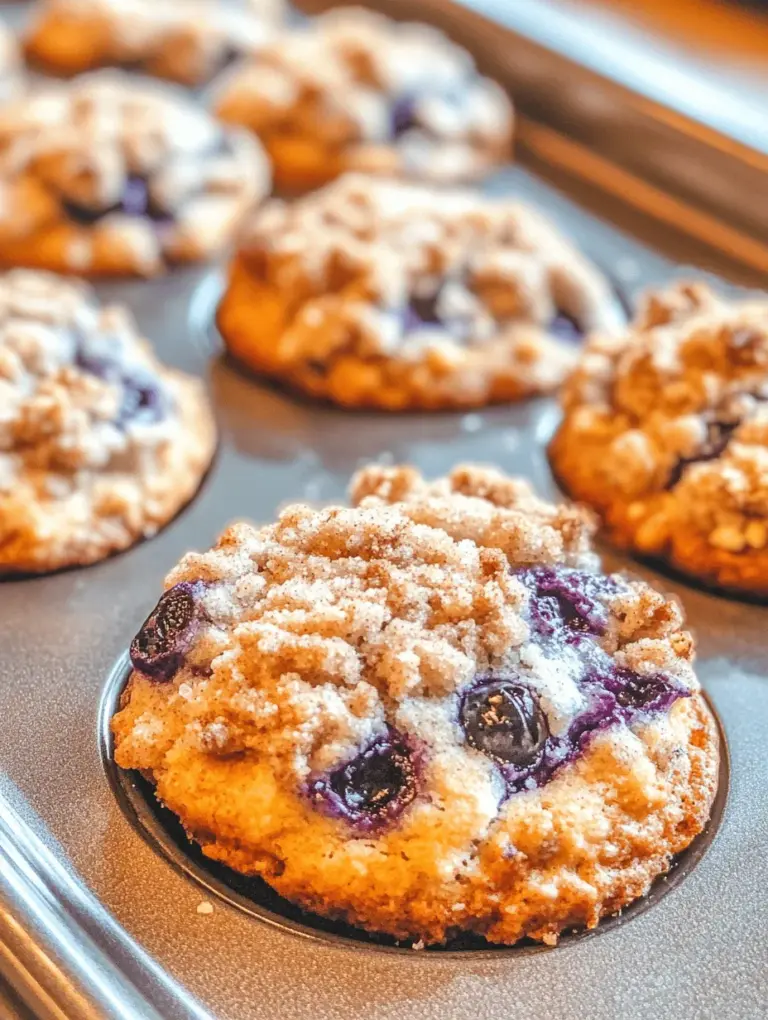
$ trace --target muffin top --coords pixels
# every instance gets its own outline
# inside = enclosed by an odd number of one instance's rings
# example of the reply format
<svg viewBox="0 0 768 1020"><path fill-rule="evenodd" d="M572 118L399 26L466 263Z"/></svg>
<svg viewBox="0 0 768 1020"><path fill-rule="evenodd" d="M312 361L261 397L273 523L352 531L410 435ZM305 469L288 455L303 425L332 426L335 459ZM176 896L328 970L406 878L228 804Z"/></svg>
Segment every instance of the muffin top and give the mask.
<svg viewBox="0 0 768 1020"><path fill-rule="evenodd" d="M88 550L119 547L124 534L146 534L156 530L171 501L179 509L172 487L176 486L182 502L193 492L213 452L213 427L201 387L194 381L161 366L137 331L134 321L122 307L100 307L87 285L46 274L17 270L0 277L0 571L50 569L89 558Z"/></svg>
<svg viewBox="0 0 768 1020"><path fill-rule="evenodd" d="M25 42L29 56L51 70L65 73L77 73L101 66L122 65L190 85L203 83L235 56L258 51L271 36L272 29L284 16L284 3L280 0L112 0L37 0Z"/></svg>
<svg viewBox="0 0 768 1020"><path fill-rule="evenodd" d="M353 508L291 506L270 526L234 525L207 554L189 553L166 579L166 592L131 644L132 675L113 723L118 764L151 775L161 801L174 810L208 855L249 873L261 874L283 894L309 907L384 931L439 941L456 928L470 928L510 942L526 933L555 938L566 923L594 923L604 910L639 894L708 813L716 762L710 733L704 763L688 746L704 715L692 666L692 644L677 605L643 584L597 573L588 517L578 508L556 507L537 499L526 482L469 466L431 484L410 468L365 469L353 482Z"/></svg>
<svg viewBox="0 0 768 1020"><path fill-rule="evenodd" d="M768 305L762 297L726 301L703 284L681 283L648 296L627 333L610 338L596 336L588 343L578 368L563 391L564 423L554 445L556 467L571 491L602 509L624 539L646 552L662 552L683 538L695 535L704 573L706 550L747 555L761 553L768 542Z"/></svg>
<svg viewBox="0 0 768 1020"><path fill-rule="evenodd" d="M242 357L309 390L347 404L377 404L393 407L471 405L551 390L574 364L581 333L598 326L611 327L618 312L607 280L555 227L525 205L509 199L489 199L469 191L436 191L402 182L348 175L321 191L291 204L273 200L254 216L243 232L231 290L220 315L221 328L234 348L258 308L264 307L252 356L244 349ZM240 318L236 305L241 300L244 311Z"/></svg>
<svg viewBox="0 0 768 1020"><path fill-rule="evenodd" d="M318 164L315 173L328 179L346 170L380 171L446 181L474 178L508 155L512 125L512 108L501 87L479 74L470 55L434 28L417 24L402 24L362 9L344 8L310 21L305 27L281 33L251 61L227 74L218 91L218 111L224 119L244 124L262 138L277 162L303 161L303 146L309 146Z"/></svg>
<svg viewBox="0 0 768 1020"><path fill-rule="evenodd" d="M56 232L69 242L66 252L71 270L97 268L87 233L106 230L114 244L129 253L137 270L153 273L165 260L202 253L220 240L221 224L230 227L234 211L243 212L269 189L267 164L256 143L242 133L223 127L172 88L111 70L77 78L69 84L44 87L0 109L0 239L11 261L21 244L26 251Z"/></svg>

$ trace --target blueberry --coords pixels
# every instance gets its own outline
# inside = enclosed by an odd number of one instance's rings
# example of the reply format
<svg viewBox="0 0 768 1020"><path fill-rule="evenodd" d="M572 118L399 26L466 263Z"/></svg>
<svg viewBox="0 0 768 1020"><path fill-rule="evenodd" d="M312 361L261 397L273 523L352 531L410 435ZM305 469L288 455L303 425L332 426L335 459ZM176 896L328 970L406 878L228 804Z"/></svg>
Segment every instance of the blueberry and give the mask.
<svg viewBox="0 0 768 1020"><path fill-rule="evenodd" d="M703 444L694 456L679 459L673 467L666 484L667 489L673 488L680 481L686 467L692 464L715 459L723 453L740 422L723 420L714 417L706 423L707 433Z"/></svg>
<svg viewBox="0 0 768 1020"><path fill-rule="evenodd" d="M546 717L530 689L517 681L509 679L496 679L480 683L465 694L460 707L460 721L470 745L500 763L511 764L519 768L527 768L535 764L540 757L549 734Z"/></svg>
<svg viewBox="0 0 768 1020"><path fill-rule="evenodd" d="M601 600L614 594L620 589L616 578L567 568L542 566L521 569L516 574L530 592L529 611L532 629L538 636L551 637L574 632L596 636L604 634L608 623L608 611Z"/></svg>
<svg viewBox="0 0 768 1020"><path fill-rule="evenodd" d="M442 321L438 311L438 302L440 295L440 288L432 294L427 296L412 296L404 311L404 331L408 332L420 329L426 326L442 325Z"/></svg>
<svg viewBox="0 0 768 1020"><path fill-rule="evenodd" d="M396 100L391 111L391 137L396 140L409 130L420 126L416 115L417 96L407 92Z"/></svg>
<svg viewBox="0 0 768 1020"><path fill-rule="evenodd" d="M391 729L387 735L378 739L354 758L331 773L310 783L309 791L314 800L324 804L330 812L363 829L372 829L397 818L417 794L417 770L413 754L404 739Z"/></svg>
<svg viewBox="0 0 768 1020"><path fill-rule="evenodd" d="M205 616L198 597L203 586L201 582L181 582L165 592L131 643L130 658L135 669L159 681L169 681L181 667L194 639L198 626Z"/></svg>
<svg viewBox="0 0 768 1020"><path fill-rule="evenodd" d="M150 200L148 186L146 178L136 175L129 175L126 180L123 194L120 204L120 211L129 216L142 216L147 214L150 206Z"/></svg>
<svg viewBox="0 0 768 1020"><path fill-rule="evenodd" d="M69 218L84 226L91 226L108 214L119 213L133 217L146 217L155 222L162 223L170 222L172 218L169 213L155 204L150 196L148 181L144 176L136 174L127 175L122 196L119 201L108 206L99 208L83 205L71 199L62 199L62 205Z"/></svg>
<svg viewBox="0 0 768 1020"><path fill-rule="evenodd" d="M549 332L559 339L568 342L577 343L583 340L584 335L584 331L578 320L563 310L558 310L556 314L549 324Z"/></svg>
<svg viewBox="0 0 768 1020"><path fill-rule="evenodd" d="M114 422L122 427L132 423L154 424L162 420L169 411L168 397L160 382L146 370L139 367L127 368L115 358L105 354L96 353L80 342L75 357L75 365L82 370L122 388L121 402Z"/></svg>
<svg viewBox="0 0 768 1020"><path fill-rule="evenodd" d="M118 416L118 423L124 425L129 423L138 422L149 424L157 423L164 418L167 410L167 404L165 394L156 381L149 376L137 372L132 375L125 375L122 380L123 390L122 400Z"/></svg>

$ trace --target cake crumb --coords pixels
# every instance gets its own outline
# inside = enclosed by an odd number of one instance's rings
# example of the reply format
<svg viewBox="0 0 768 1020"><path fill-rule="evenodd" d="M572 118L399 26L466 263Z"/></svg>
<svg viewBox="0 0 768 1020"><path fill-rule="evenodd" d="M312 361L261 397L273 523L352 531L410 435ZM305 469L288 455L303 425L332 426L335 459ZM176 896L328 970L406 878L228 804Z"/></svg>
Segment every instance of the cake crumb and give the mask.
<svg viewBox="0 0 768 1020"><path fill-rule="evenodd" d="M214 907L212 903L206 900L202 900L197 906L196 910L199 915L211 915L214 911Z"/></svg>

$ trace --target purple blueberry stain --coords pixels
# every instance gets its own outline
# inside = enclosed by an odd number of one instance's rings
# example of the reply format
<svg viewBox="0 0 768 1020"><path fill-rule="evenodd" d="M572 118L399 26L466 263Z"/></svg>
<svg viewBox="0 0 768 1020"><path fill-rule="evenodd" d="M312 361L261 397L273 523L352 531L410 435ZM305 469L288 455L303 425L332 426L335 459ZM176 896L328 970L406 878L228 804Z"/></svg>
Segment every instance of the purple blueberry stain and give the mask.
<svg viewBox="0 0 768 1020"><path fill-rule="evenodd" d="M208 618L201 603L200 598L205 586L203 582L181 582L165 592L132 641L130 647L130 658L134 669L159 682L169 681L183 665L201 624Z"/></svg>
<svg viewBox="0 0 768 1020"><path fill-rule="evenodd" d="M539 637L564 637L566 641L573 632L597 636L604 634L608 626L609 612L603 600L620 592L620 583L616 578L563 567L536 566L519 570L515 574L529 592L528 616L532 630Z"/></svg>
<svg viewBox="0 0 768 1020"><path fill-rule="evenodd" d="M353 758L328 774L312 779L308 786L309 796L330 815L343 819L361 831L371 831L396 821L418 792L418 764L413 750L403 736L390 728L386 735L377 739Z"/></svg>

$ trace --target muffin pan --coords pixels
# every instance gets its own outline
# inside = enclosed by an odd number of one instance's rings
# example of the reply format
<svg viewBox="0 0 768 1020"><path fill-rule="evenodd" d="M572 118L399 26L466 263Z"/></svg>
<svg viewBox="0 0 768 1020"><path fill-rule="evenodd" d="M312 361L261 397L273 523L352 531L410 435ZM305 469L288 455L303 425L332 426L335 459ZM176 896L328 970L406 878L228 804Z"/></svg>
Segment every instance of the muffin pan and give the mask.
<svg viewBox="0 0 768 1020"><path fill-rule="evenodd" d="M410 461L434 476L463 460L485 461L530 478L545 496L558 496L544 453L558 414L555 401L545 400L463 414L395 415L347 412L302 401L244 373L222 355L211 317L222 282L221 268L181 270L159 281L102 284L99 295L128 303L163 360L207 379L222 430L219 454L198 497L154 539L92 568L0 584L2 632L0 713L0 973L40 1017L72 1016L82 1020L186 1020L193 1018L317 1020L465 1020L466 1016L519 1020L699 1019L756 1020L768 1010L767 953L759 934L768 923L766 839L768 694L768 657L762 635L768 608L716 597L605 549L607 566L635 573L681 598L699 643L698 673L722 725L722 784L708 828L644 900L590 932L567 935L554 950L531 944L502 949L475 942L419 953L301 913L263 887L207 862L190 845L140 777L119 772L111 763L108 721L126 672L126 646L152 606L163 577L188 548L207 548L226 523L241 516L267 522L286 501L339 501L354 469L365 461ZM749 285L758 277L675 233L656 230L652 248L594 216L528 169L506 168L487 184L490 192L518 194L546 211L611 276L624 300L680 271L676 264L687 259ZM572 194L588 205L596 191L577 185ZM0 988L0 1017L9 1008Z"/></svg>

